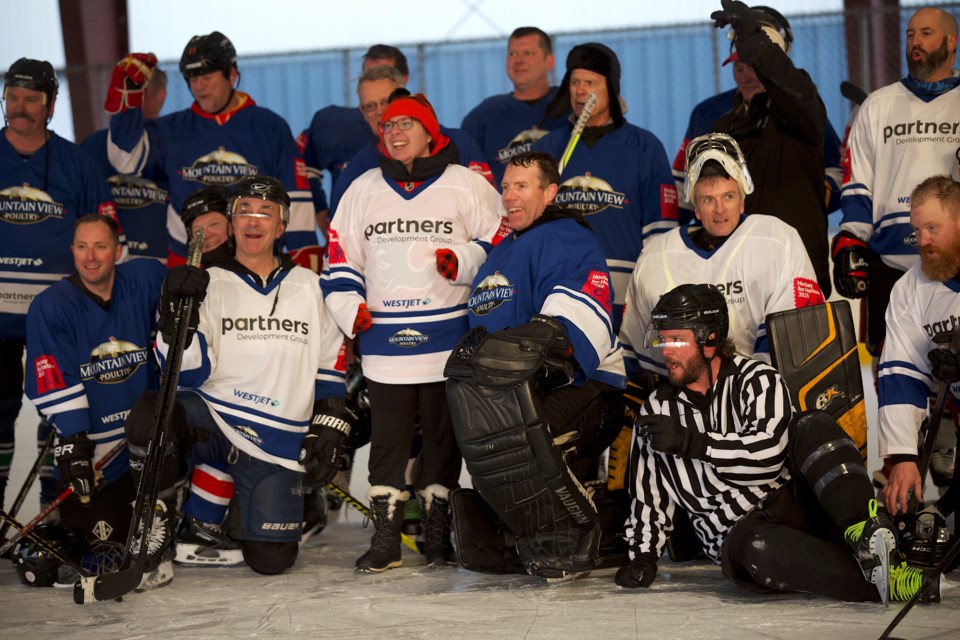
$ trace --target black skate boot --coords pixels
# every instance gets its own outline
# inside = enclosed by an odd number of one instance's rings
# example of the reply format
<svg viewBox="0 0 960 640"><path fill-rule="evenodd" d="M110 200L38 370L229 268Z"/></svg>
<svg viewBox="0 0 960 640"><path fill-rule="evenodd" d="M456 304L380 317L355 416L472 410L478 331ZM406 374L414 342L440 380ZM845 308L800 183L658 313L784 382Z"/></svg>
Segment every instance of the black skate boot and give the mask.
<svg viewBox="0 0 960 640"><path fill-rule="evenodd" d="M844 533L844 537L859 563L865 579L876 586L882 600L885 604L889 602L890 594L889 590L890 584L891 566L895 560L897 541L894 524L884 511L879 511L876 500L871 499L868 508L869 519L849 526Z"/></svg>
<svg viewBox="0 0 960 640"><path fill-rule="evenodd" d="M401 528L403 516L403 505L410 495L405 491L386 486L372 486L367 493L371 511L369 519L373 521L375 527L370 549L356 561L356 571L378 573L389 569L402 566L401 549Z"/></svg>
<svg viewBox="0 0 960 640"><path fill-rule="evenodd" d="M428 566L436 568L456 565L456 558L451 540L451 515L449 499L449 490L441 485L432 484L419 493L423 502L425 515L424 536L424 552Z"/></svg>
<svg viewBox="0 0 960 640"><path fill-rule="evenodd" d="M173 580L173 560L176 554L173 543L174 538L173 511L163 500L157 500L152 525L146 536L142 536L143 526L142 521L131 547L131 557L135 560L140 552L141 542L145 538L147 549L147 554L145 570L141 581L134 591L139 593L145 591L159 588L168 585Z"/></svg>
<svg viewBox="0 0 960 640"><path fill-rule="evenodd" d="M174 564L186 566L205 566L228 567L244 564L243 555L239 543L231 538L217 525L200 521L185 514L181 520L176 536L176 553Z"/></svg>

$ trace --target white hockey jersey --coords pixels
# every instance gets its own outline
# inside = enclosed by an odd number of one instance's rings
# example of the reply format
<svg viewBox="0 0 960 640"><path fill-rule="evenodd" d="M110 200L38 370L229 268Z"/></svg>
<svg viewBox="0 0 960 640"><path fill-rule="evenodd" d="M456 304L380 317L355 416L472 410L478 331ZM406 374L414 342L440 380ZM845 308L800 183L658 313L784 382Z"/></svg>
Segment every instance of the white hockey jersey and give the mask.
<svg viewBox="0 0 960 640"><path fill-rule="evenodd" d="M652 310L662 295L679 285L703 283L716 285L726 297L729 313L729 336L734 342L738 354L770 362L769 348L765 320L769 313L824 303L812 265L797 231L777 218L757 214L743 217L738 227L724 243L712 251L706 251L696 246L690 235L693 225L677 228L651 239L639 258L630 282L621 334L628 376L643 371L666 374L660 350L643 348L643 339Z"/></svg>
<svg viewBox="0 0 960 640"><path fill-rule="evenodd" d="M360 303L365 303L372 315L372 327L359 336L364 375L375 382L413 384L443 381L443 368L451 350L468 330L466 301L471 291L469 286L492 246L511 232L505 220L497 191L480 175L460 165L448 165L442 174L421 182L402 185L384 176L380 169L372 169L353 182L345 194L330 225L330 243L322 283L328 307L343 332L350 336ZM458 278L452 283L437 272L436 249L449 248L458 256Z"/></svg>

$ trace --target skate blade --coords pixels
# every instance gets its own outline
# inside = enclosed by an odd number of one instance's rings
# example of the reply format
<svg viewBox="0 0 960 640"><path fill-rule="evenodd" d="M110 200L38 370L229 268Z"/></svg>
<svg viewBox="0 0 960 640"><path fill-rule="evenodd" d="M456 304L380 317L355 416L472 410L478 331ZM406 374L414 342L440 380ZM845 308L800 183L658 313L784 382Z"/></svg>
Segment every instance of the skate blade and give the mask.
<svg viewBox="0 0 960 640"><path fill-rule="evenodd" d="M581 572L572 572L566 573L562 576L545 578L547 585L551 587L558 586L572 582L579 578L588 576L591 571L585 571Z"/></svg>
<svg viewBox="0 0 960 640"><path fill-rule="evenodd" d="M141 593L161 588L171 584L174 576L173 571L173 564L171 560L161 561L158 567L154 571L144 574L139 584L133 591L136 593Z"/></svg>
<svg viewBox="0 0 960 640"><path fill-rule="evenodd" d="M876 588L883 604L889 604L890 598L889 589L890 575L890 555L896 548L896 541L891 531L884 529L878 529L873 534L870 541L869 549L875 560L875 564L870 579Z"/></svg>
<svg viewBox="0 0 960 640"><path fill-rule="evenodd" d="M241 549L231 550L213 550L213 556L210 549L202 545L176 543L176 555L173 561L176 565L183 566L224 567L233 567L245 564Z"/></svg>
<svg viewBox="0 0 960 640"><path fill-rule="evenodd" d="M382 567L356 567L355 572L360 573L371 573L375 574L382 573L390 569L402 567L402 560L398 561L392 562Z"/></svg>

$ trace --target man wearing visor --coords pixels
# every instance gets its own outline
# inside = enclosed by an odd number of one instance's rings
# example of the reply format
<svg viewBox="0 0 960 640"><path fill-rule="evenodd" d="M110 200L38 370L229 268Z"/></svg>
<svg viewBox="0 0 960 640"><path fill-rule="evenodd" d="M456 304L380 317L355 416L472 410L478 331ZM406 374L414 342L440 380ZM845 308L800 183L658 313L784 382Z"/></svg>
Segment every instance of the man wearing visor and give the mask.
<svg viewBox="0 0 960 640"><path fill-rule="evenodd" d="M641 373L666 374L660 350L643 349L642 339L653 309L662 294L680 284L706 282L715 286L727 303L731 339L738 354L755 357L766 362L770 360L765 318L770 313L822 303L823 299L810 259L796 230L778 218L761 214L745 215L745 197L754 191L753 181L737 142L727 134L708 134L692 140L687 148L685 198L694 204L696 221L653 238L638 259L626 296L626 307L621 333L628 376L633 377Z"/></svg>

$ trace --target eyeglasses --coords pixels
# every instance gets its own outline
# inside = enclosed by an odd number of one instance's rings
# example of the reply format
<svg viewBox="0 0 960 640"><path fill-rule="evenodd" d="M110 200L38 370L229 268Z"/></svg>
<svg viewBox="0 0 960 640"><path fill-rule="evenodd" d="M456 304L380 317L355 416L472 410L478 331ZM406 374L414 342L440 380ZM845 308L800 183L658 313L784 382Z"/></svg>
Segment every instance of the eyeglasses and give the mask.
<svg viewBox="0 0 960 640"><path fill-rule="evenodd" d="M410 117L406 117L395 120L379 123L379 128L382 133L390 133L395 127L401 131L406 131L411 129L414 125L415 119Z"/></svg>
<svg viewBox="0 0 960 640"><path fill-rule="evenodd" d="M388 98L384 98L378 101L373 101L361 104L360 108L362 112L369 115L376 112L379 107L386 107L389 103Z"/></svg>

